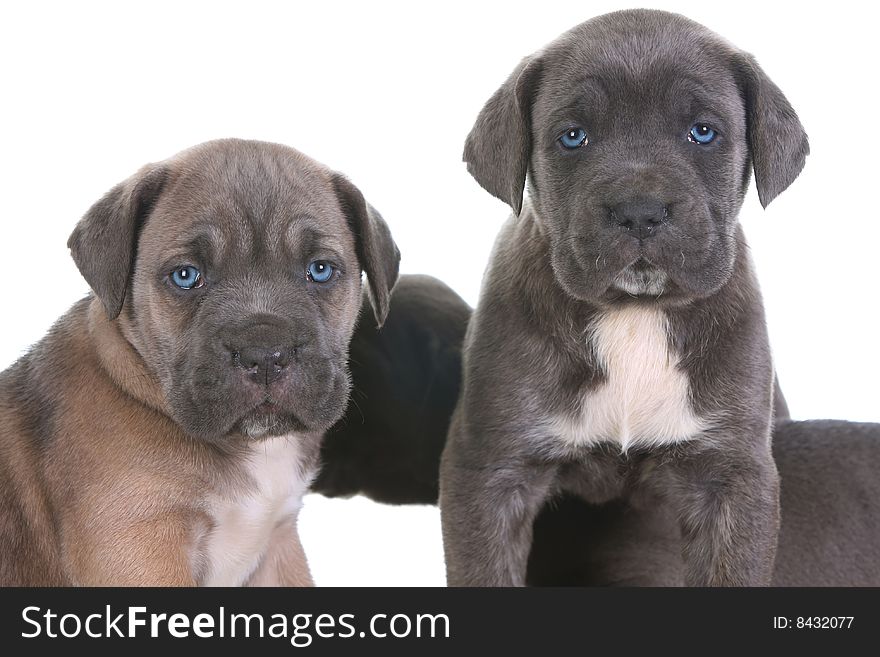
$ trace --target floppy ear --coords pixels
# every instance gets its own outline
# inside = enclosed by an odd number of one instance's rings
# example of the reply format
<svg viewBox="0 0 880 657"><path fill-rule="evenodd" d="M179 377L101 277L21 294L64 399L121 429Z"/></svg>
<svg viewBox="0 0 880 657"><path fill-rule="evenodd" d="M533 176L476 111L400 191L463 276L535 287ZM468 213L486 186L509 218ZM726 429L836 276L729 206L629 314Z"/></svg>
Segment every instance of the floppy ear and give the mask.
<svg viewBox="0 0 880 657"><path fill-rule="evenodd" d="M370 299L378 327L381 327L388 313L391 292L398 278L400 254L386 223L378 212L366 202L360 191L346 178L339 174L333 174L333 184L341 205L356 239L357 256L361 267L367 276Z"/></svg>
<svg viewBox="0 0 880 657"><path fill-rule="evenodd" d="M481 186L493 195L510 205L518 216L522 207L524 187L531 154L531 134L530 117L532 100L539 80L541 67L540 58L529 57L524 59L484 106L466 140L463 158L468 170Z"/></svg>
<svg viewBox="0 0 880 657"><path fill-rule="evenodd" d="M116 318L121 311L132 273L139 234L144 220L153 206L165 182L167 170L160 165L148 165L133 176L112 188L104 197L94 204L76 226L68 241L72 256L79 270L97 296L101 300L110 319Z"/></svg>
<svg viewBox="0 0 880 657"><path fill-rule="evenodd" d="M752 158L756 184L761 203L764 208L791 184L803 168L809 149L807 135L794 110L778 87L770 80L751 55L743 55L743 72L748 140Z"/></svg>

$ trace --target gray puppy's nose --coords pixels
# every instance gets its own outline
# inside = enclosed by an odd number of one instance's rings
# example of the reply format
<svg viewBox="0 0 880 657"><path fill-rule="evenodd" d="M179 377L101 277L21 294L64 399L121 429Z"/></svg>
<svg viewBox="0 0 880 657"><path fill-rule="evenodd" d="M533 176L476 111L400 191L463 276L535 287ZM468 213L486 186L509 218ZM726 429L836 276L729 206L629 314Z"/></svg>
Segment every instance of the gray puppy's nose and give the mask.
<svg viewBox="0 0 880 657"><path fill-rule="evenodd" d="M290 362L291 356L291 350L281 347L267 347L251 346L242 349L234 353L234 360L236 364L246 370L253 381L267 385L279 379Z"/></svg>
<svg viewBox="0 0 880 657"><path fill-rule="evenodd" d="M640 199L618 204L611 209L611 217L613 222L625 229L638 231L641 236L649 234L663 222L668 216L668 208L663 203L654 200Z"/></svg>

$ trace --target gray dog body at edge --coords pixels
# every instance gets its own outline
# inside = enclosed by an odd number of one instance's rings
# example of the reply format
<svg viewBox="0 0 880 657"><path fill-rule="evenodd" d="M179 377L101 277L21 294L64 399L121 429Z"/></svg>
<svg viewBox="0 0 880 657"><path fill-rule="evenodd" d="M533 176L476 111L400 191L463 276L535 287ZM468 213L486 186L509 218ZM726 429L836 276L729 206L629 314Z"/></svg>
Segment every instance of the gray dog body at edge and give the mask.
<svg viewBox="0 0 880 657"><path fill-rule="evenodd" d="M626 498L642 506L661 501L672 506L683 538L684 578L687 585L769 585L779 529L779 481L771 450L774 378L760 293L737 218L753 168L761 201L766 207L801 171L808 151L807 137L788 101L752 58L691 20L666 12L637 10L606 15L581 24L523 62L482 109L465 147L465 160L476 181L515 210L498 237L465 345L463 387L441 463L440 500L449 585L523 585L535 516L549 498L568 492L594 504ZM705 144L688 137L710 131L716 138ZM530 199L522 203L527 179Z"/></svg>

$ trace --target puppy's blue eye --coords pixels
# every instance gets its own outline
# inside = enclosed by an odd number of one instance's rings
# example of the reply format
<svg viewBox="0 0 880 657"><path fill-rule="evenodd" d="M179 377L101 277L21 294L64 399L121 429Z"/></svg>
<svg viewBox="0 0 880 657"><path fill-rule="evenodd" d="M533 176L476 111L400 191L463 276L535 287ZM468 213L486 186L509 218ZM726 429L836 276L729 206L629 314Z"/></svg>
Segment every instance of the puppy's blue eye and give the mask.
<svg viewBox="0 0 880 657"><path fill-rule="evenodd" d="M715 130L706 124L699 123L692 126L688 135L688 139L693 142L702 145L708 144L716 138L717 134Z"/></svg>
<svg viewBox="0 0 880 657"><path fill-rule="evenodd" d="M567 149L576 149L587 144L587 136L585 131L581 128L574 127L568 130L559 137L558 141Z"/></svg>
<svg viewBox="0 0 880 657"><path fill-rule="evenodd" d="M171 279L174 285L181 289L187 290L204 286L204 281L198 269L190 265L184 265L174 270L171 274Z"/></svg>
<svg viewBox="0 0 880 657"><path fill-rule="evenodd" d="M310 280L319 283L323 283L329 281L333 274L334 270L333 266L324 261L316 261L309 264L308 269L308 276Z"/></svg>

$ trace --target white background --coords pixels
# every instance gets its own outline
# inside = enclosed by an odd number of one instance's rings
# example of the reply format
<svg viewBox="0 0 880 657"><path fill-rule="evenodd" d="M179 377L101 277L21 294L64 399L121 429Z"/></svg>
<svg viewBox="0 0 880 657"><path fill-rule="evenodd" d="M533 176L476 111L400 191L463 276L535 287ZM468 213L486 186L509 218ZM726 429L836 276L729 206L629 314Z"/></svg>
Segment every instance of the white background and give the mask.
<svg viewBox="0 0 880 657"><path fill-rule="evenodd" d="M4 129L0 162L0 268L4 297L0 367L11 363L87 290L64 245L76 221L105 191L144 164L211 138L238 136L286 143L349 175L387 219L403 254L402 271L429 273L444 279L473 305L492 240L509 210L474 183L460 162L463 141L481 106L522 57L584 19L628 5L611 2L504 1L422 7L420 3L256 2L30 3L4 3L0 18L0 125ZM880 421L877 378L880 371L877 268L877 107L877 21L870 4L840 1L831 4L751 2L709 3L702 1L649 3L686 14L754 53L797 110L810 136L812 152L802 177L764 212L751 190L742 215L762 283L778 370L794 416ZM444 581L438 514L435 508L379 506L363 499L331 500L309 495L300 521L303 538L318 585L442 585Z"/></svg>

